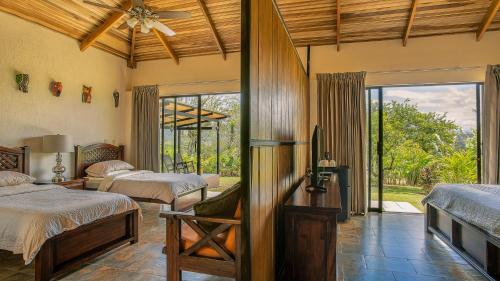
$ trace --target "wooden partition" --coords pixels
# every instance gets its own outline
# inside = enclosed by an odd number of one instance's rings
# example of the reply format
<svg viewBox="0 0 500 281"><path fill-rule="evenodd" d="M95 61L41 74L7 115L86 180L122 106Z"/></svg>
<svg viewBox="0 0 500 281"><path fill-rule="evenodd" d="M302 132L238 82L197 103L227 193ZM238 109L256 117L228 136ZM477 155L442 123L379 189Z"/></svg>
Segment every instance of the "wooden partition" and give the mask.
<svg viewBox="0 0 500 281"><path fill-rule="evenodd" d="M309 164L309 92L308 77L275 4L272 0L242 0L242 183L245 189L243 223L243 275L246 280L275 280L279 278L283 252L283 239L277 238L283 236L282 205L292 188L298 184L303 177Z"/></svg>

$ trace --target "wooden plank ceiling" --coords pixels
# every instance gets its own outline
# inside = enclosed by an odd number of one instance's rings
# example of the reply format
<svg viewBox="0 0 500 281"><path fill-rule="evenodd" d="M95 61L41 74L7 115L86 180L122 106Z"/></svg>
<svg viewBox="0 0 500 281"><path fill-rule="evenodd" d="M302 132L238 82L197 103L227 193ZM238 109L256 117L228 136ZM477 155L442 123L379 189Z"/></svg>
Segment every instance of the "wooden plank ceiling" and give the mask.
<svg viewBox="0 0 500 281"><path fill-rule="evenodd" d="M134 36L132 31L117 29L129 16L120 17L106 30L106 23L118 16L108 10L84 4L81 0L0 0L0 10L39 24L69 36L81 42L88 43L93 46L129 60L129 65L133 66L138 61L173 58L178 62L178 58L210 54L221 54L224 59L226 53L240 51L240 0L145 0L146 5L163 10L189 11L193 16L189 19L177 19L161 20L178 33L172 37L162 37L153 32L146 34L136 31ZM499 0L307 0L276 0L296 46L336 44L339 51L341 43L396 39L400 39L411 44L411 38L417 37L470 32L475 33L478 40L486 36L485 31L500 30ZM96 0L94 1L117 7L129 5L125 0ZM100 36L92 38L100 30L105 30ZM82 44L81 49L85 50L87 46Z"/></svg>
<svg viewBox="0 0 500 281"><path fill-rule="evenodd" d="M478 31L490 6L497 6L498 0L350 0L316 0L312 2L308 0L278 0L279 7L296 46L337 44L337 3L340 8L340 23L341 43L397 39L404 40L407 27L410 24L409 38L427 36L461 33L474 33ZM488 27L488 31L500 30L500 14L496 9L494 18ZM413 2L416 6L414 17L410 22Z"/></svg>

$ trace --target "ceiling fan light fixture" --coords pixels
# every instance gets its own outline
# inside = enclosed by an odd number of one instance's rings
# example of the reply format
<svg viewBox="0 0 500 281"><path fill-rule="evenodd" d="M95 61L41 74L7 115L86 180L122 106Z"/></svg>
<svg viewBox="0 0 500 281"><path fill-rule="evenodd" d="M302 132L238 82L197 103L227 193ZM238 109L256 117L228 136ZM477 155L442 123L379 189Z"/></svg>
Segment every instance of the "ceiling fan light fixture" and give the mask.
<svg viewBox="0 0 500 281"><path fill-rule="evenodd" d="M144 25L149 29L153 28L154 26L154 20L147 18L144 21Z"/></svg>
<svg viewBox="0 0 500 281"><path fill-rule="evenodd" d="M127 23L130 28L134 28L138 22L138 19L134 17L131 17L131 18L127 20Z"/></svg>
<svg viewBox="0 0 500 281"><path fill-rule="evenodd" d="M142 23L141 26L141 33L149 33L150 31L150 27L149 29L145 23Z"/></svg>

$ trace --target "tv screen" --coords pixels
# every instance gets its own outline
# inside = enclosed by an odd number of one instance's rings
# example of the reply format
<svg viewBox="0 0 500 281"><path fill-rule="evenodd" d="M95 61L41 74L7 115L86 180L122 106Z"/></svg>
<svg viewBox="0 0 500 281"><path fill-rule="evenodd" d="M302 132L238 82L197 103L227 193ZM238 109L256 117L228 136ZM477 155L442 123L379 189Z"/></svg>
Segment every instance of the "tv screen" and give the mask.
<svg viewBox="0 0 500 281"><path fill-rule="evenodd" d="M324 137L325 137L323 129L318 125L316 125L313 134L311 145L312 169L312 173L311 184L314 186L318 186L318 174L319 176L318 167L319 161L323 160L325 153L325 141Z"/></svg>

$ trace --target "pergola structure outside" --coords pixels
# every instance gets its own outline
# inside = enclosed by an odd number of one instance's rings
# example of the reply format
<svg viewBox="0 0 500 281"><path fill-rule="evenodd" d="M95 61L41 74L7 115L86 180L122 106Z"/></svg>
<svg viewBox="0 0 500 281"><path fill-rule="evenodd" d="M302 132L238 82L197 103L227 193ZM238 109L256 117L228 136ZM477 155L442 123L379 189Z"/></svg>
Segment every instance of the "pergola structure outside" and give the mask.
<svg viewBox="0 0 500 281"><path fill-rule="evenodd" d="M198 96L197 106L190 105L177 102L176 97L172 101L165 99L161 99L161 111L162 145L164 142L164 131L167 126L173 126L174 146L173 164L174 172L178 172L178 164L183 161L178 153L181 149L181 132L186 131L197 130L197 165L196 169L198 174L201 174L201 163L200 159L201 153L201 130L216 130L216 140L217 160L216 171L218 175L220 172L220 121L231 116L211 110L201 108L201 96ZM204 126L202 124L211 123L215 122L216 126ZM162 161L163 161L165 154L163 147L161 151Z"/></svg>

